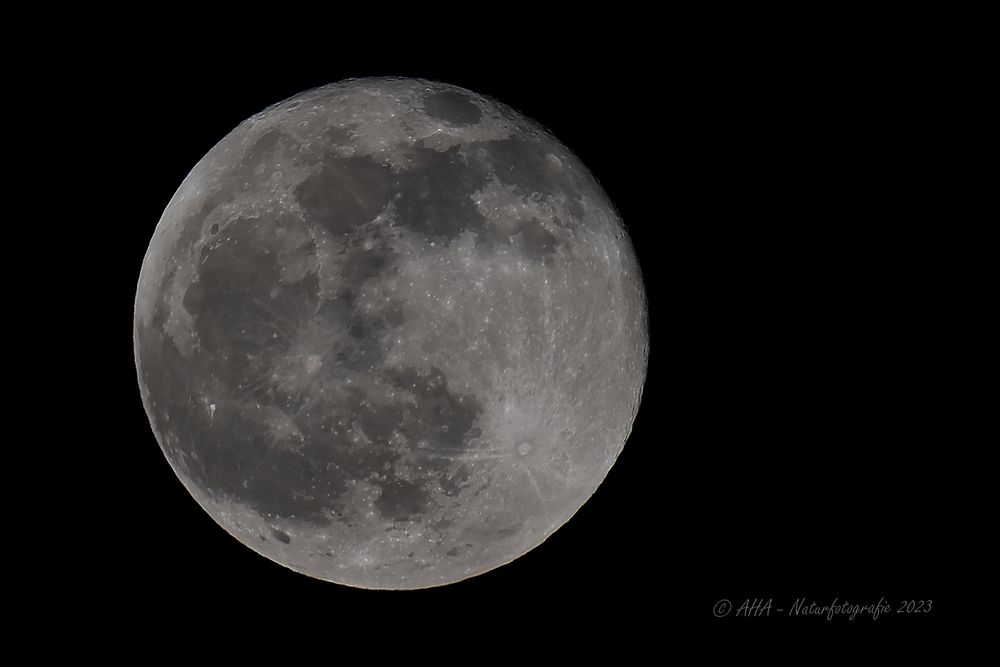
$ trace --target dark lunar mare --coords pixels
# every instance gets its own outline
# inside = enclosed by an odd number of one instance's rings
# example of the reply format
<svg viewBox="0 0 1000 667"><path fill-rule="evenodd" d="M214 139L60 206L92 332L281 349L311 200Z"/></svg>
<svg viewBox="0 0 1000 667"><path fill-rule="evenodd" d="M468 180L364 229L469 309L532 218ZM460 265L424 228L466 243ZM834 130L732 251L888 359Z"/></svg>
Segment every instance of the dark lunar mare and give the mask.
<svg viewBox="0 0 1000 667"><path fill-rule="evenodd" d="M373 471L391 471L371 480L381 491L376 506L386 520L404 519L428 510L428 485L439 484L446 495L455 495L465 481L463 469L451 460L465 446L482 407L474 397L453 394L439 369L424 377L417 371L379 370L384 354L377 341L387 329L405 324L398 304L374 316L357 307L354 290L366 280L393 269L394 254L382 240L371 249L350 240L360 226L374 218L393 196L398 208L400 225L442 242L485 223L468 197L486 183L487 169L482 165L469 165L456 150L441 152L420 148L413 169L397 176L368 158L324 157L321 169L298 185L296 193L306 214L302 220L278 213L262 218L229 220L221 233L216 228L197 256L198 278L184 293L183 304L192 317L199 347L186 358L163 332L170 309L166 299L174 273L166 274L151 326L137 329L140 367L157 371L143 374L150 397L172 397L152 403L152 417L165 438L168 455L181 464L191 481L217 498L243 503L265 516L320 525L350 513L342 498L351 480L368 479ZM309 409L307 392L280 392L269 376L278 359L291 353L296 333L311 326L346 344L329 351L333 364L319 371L335 386L340 369L378 373L388 383L415 396L415 400L390 402L355 388ZM342 276L345 287L330 299L321 299L315 273L291 284L282 281L275 233L283 227L319 225L337 237L347 237ZM254 188L253 163L268 162L268 153L287 139L274 130L264 135L248 152L247 158L207 197L197 216L204 218L229 197L220 194ZM433 447L409 455L425 471L414 480L403 480L392 472L401 455L388 446L395 431L412 443L433 442ZM277 447L267 418L270 409L288 415L303 438L300 447ZM346 439L349 424L359 424L373 445L360 448ZM195 240L185 236L175 255L183 257ZM184 230L202 229L200 218L187 219ZM544 231L527 237L544 241Z"/></svg>
<svg viewBox="0 0 1000 667"><path fill-rule="evenodd" d="M376 344L382 331L405 322L397 309L375 317L358 308L349 289L330 300L319 299L315 274L291 285L280 282L275 255L259 237L254 224L245 221L230 227L234 242L205 244L201 254L199 279L186 292L184 302L193 318L201 347L186 358L170 338L162 335L168 304L160 301L151 327L137 331L142 369L157 369L144 377L150 396L172 398L152 403L153 419L165 437L169 456L180 462L192 481L218 498L224 497L248 505L263 515L320 524L348 512L341 499L350 480L368 479L373 471L391 471L372 480L382 491L376 506L386 519L403 519L427 510L427 485L440 479L435 473L450 473L442 483L453 494L462 480L449 458L464 447L482 407L473 397L452 393L443 374L436 367L428 376L415 369L399 371L378 367L384 352ZM281 391L270 379L271 370L290 350L294 333L314 324L332 339L351 341L342 349L332 351L333 364L318 371L333 385L342 369L369 368L388 384L413 395L416 399L387 402L384 396L370 396L358 388L310 407L305 394ZM400 455L388 446L395 431L412 443L431 440L433 448L412 456L427 472L414 480L400 480L392 471ZM269 408L287 414L303 437L299 448L276 447L266 417ZM356 250L347 258L348 274L359 280L379 268L386 259L373 259L365 250ZM357 423L373 443L361 448L347 439L347 427ZM280 299L269 297L273 288L281 284ZM211 415L206 410L207 403L215 406Z"/></svg>

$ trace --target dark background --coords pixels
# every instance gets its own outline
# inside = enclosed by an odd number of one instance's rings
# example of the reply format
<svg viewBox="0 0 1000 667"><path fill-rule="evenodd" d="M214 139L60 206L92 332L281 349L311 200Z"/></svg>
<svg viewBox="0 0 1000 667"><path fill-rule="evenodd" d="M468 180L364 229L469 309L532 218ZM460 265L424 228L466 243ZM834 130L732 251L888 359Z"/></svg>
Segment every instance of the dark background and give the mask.
<svg viewBox="0 0 1000 667"><path fill-rule="evenodd" d="M123 194L114 207L115 241L106 266L112 313L104 326L108 351L98 384L109 388L122 429L104 449L96 509L117 529L94 547L93 594L112 608L95 619L126 629L178 623L232 633L361 633L409 639L435 632L493 646L498 636L559 649L613 641L646 649L698 631L793 630L902 626L920 633L949 613L951 471L943 455L950 417L937 379L946 361L938 351L940 275L949 248L937 232L947 199L925 171L935 140L926 133L926 79L939 76L932 44L902 46L807 31L761 35L735 24L661 27L637 16L619 23L501 30L495 36L467 30L423 32L409 39L351 31L334 39L270 42L266 24L229 44L206 28L136 31L89 43L85 75L109 103L94 131L95 153L117 168ZM132 355L132 303L143 254L161 213L188 171L220 139L247 116L305 89L352 76L418 76L450 82L496 97L545 125L587 164L620 210L637 250L648 294L651 338L648 377L631 439L604 483L573 519L539 547L505 567L448 587L412 592L363 591L309 579L269 562L230 538L185 492L159 450L141 405ZM797 596L815 602L889 603L893 611L876 621L785 617ZM773 599L771 618L714 618L712 606L725 597L738 606L747 598ZM930 614L895 614L904 600L934 600Z"/></svg>

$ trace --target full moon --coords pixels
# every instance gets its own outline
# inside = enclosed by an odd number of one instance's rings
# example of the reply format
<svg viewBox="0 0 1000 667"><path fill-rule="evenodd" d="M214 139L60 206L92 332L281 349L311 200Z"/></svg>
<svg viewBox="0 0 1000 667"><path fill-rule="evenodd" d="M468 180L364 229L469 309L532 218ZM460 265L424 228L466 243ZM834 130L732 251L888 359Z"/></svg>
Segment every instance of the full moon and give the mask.
<svg viewBox="0 0 1000 667"><path fill-rule="evenodd" d="M541 126L492 98L450 85L418 79L353 79L301 93L248 118L213 147L185 178L156 226L141 268L134 310L134 351L141 397L159 446L185 488L211 517L244 545L283 566L312 577L361 588L416 589L453 583L508 563L534 548L572 517L604 480L631 432L646 372L648 344L646 301L635 252L613 204L580 160Z"/></svg>

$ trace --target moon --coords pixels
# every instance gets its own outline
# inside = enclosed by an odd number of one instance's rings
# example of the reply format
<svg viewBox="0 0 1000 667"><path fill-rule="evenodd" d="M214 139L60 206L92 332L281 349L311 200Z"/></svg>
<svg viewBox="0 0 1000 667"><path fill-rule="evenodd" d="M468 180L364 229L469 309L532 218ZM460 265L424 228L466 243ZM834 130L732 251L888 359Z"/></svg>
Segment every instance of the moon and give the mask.
<svg viewBox="0 0 1000 667"><path fill-rule="evenodd" d="M614 205L581 161L541 126L498 101L459 87L420 79L353 79L303 92L244 121L210 150L183 181L157 224L142 265L134 304L134 349L140 393L156 440L186 490L215 521L248 548L292 570L320 579L360 588L413 589L449 584L501 567L537 546L574 515L601 484L626 443L639 405L648 357L647 302L635 253Z"/></svg>

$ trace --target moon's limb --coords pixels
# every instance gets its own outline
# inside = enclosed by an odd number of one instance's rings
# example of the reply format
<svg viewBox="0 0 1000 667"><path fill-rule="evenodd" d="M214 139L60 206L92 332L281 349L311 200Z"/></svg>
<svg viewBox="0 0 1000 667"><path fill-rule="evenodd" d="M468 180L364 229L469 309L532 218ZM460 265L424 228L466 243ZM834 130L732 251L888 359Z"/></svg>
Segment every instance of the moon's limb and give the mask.
<svg viewBox="0 0 1000 667"><path fill-rule="evenodd" d="M224 528L252 549L301 573L349 585L378 588L417 588L454 582L508 562L536 546L569 518L598 487L624 445L638 405L647 362L646 302L634 253L611 202L578 159L544 130L500 103L459 88L420 80L362 79L311 90L274 106L243 123L212 149L184 181L160 219L143 264L135 304L135 352L142 398L160 446L187 489Z"/></svg>

